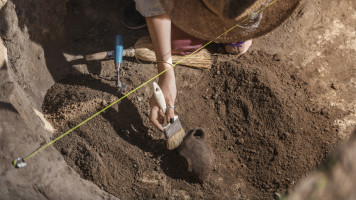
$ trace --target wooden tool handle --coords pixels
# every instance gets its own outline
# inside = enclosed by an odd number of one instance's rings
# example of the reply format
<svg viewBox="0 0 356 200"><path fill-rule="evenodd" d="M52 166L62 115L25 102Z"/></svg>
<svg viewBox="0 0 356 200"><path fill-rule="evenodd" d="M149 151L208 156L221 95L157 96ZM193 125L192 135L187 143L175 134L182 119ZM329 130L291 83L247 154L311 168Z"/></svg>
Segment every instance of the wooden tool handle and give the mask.
<svg viewBox="0 0 356 200"><path fill-rule="evenodd" d="M154 91L154 95L155 99L159 106L161 108L165 115L166 111L166 104L164 96L162 91L156 82L153 82Z"/></svg>
<svg viewBox="0 0 356 200"><path fill-rule="evenodd" d="M91 54L85 55L85 60L87 61L100 60L113 59L114 57L114 51L104 51L106 52L102 52ZM135 56L135 52L133 48L128 48L130 49L124 49L123 52L123 56L128 57L133 57Z"/></svg>
<svg viewBox="0 0 356 200"><path fill-rule="evenodd" d="M114 56L114 51L107 51L103 52L100 52L98 53L85 55L85 59L86 61L99 60L112 59Z"/></svg>

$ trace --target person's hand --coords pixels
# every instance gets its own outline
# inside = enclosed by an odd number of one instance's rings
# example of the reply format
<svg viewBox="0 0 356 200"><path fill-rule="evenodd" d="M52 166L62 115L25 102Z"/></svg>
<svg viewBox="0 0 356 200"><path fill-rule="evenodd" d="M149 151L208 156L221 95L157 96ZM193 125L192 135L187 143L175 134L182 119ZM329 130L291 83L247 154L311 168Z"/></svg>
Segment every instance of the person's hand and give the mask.
<svg viewBox="0 0 356 200"><path fill-rule="evenodd" d="M160 87L164 95L167 107L166 111L166 115L164 115L163 111L160 109L156 101L154 96L152 96L149 103L151 107L150 116L150 122L158 129L162 131L163 131L163 125L162 127L164 120L165 117L168 123L171 121L171 118L175 119L174 118L174 110L173 108L169 108L169 106L174 106L174 104L176 97L177 90L176 89L175 76L173 70L173 68L162 75L160 77L158 84Z"/></svg>

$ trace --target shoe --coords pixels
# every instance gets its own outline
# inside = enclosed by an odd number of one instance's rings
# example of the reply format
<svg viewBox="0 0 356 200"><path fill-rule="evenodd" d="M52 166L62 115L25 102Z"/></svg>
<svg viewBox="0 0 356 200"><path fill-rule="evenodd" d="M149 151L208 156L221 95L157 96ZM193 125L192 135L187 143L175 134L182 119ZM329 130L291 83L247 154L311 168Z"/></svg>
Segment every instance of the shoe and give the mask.
<svg viewBox="0 0 356 200"><path fill-rule="evenodd" d="M251 39L246 41L236 43L232 43L225 45L225 51L230 54L239 55L239 56L247 52L247 51L250 47L252 45L252 41Z"/></svg>
<svg viewBox="0 0 356 200"><path fill-rule="evenodd" d="M143 28L147 26L145 18L136 10L136 6L134 1L133 1L125 8L123 18L123 23L127 28L132 29L134 30Z"/></svg>

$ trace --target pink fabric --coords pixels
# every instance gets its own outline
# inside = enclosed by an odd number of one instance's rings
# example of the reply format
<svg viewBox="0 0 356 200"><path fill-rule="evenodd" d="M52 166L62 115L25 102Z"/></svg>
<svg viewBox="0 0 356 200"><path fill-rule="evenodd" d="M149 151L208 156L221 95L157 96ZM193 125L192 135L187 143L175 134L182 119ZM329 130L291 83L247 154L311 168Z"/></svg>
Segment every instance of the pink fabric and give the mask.
<svg viewBox="0 0 356 200"><path fill-rule="evenodd" d="M194 37L186 33L177 27L173 24L172 23L171 34L171 42L172 54L179 55L187 55L202 47L205 42L205 41Z"/></svg>

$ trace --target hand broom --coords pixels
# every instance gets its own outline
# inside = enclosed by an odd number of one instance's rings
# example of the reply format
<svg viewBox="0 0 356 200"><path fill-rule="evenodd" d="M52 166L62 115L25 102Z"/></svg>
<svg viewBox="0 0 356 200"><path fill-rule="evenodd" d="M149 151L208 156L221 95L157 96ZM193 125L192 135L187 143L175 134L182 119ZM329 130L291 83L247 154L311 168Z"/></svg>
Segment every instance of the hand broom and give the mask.
<svg viewBox="0 0 356 200"><path fill-rule="evenodd" d="M130 57L135 57L141 60L151 62L156 62L155 51L154 53L152 41L149 36L145 36L140 38L135 44L133 48L125 49L123 51L123 56ZM211 69L212 60L211 55L206 49L203 49L193 54L188 57L188 56L183 60L184 55L172 55L172 59L173 63L181 61L179 64L190 67L202 69ZM110 59L114 57L114 51L107 51L105 52L101 52L93 54L86 55L84 60L90 61L95 60L99 60Z"/></svg>

